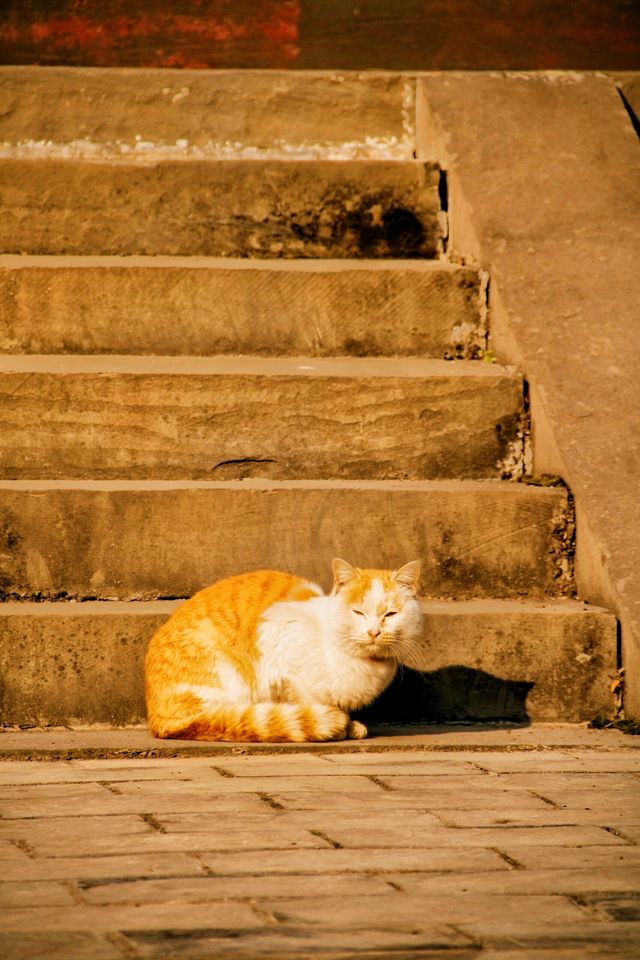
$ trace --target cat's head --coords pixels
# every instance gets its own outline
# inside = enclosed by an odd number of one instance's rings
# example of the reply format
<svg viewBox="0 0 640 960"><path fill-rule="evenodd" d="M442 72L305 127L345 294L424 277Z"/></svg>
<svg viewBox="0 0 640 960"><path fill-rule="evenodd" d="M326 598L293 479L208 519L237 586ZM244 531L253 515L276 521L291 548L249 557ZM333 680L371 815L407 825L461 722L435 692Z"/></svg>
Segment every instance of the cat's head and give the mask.
<svg viewBox="0 0 640 960"><path fill-rule="evenodd" d="M346 640L353 653L372 659L391 659L411 665L415 661L417 645L422 635L422 616L417 594L420 572L420 561L413 561L395 570L362 569L354 567L343 559L333 559L334 593L340 604Z"/></svg>

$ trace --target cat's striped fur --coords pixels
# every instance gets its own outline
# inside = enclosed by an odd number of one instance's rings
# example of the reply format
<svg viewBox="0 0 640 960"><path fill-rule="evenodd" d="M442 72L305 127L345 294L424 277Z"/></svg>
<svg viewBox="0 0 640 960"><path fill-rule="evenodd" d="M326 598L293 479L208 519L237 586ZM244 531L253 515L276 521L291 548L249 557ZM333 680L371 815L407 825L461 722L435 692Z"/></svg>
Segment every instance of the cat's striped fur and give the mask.
<svg viewBox="0 0 640 960"><path fill-rule="evenodd" d="M145 662L146 696L150 731L159 738L261 741L319 741L366 736L366 727L350 718L350 712L372 701L391 682L400 661L411 662L421 631L420 607L416 599L419 564L416 560L395 571L357 569L340 559L333 561L334 590L325 596L319 586L289 573L263 570L225 579L201 591L180 606L151 639Z"/></svg>

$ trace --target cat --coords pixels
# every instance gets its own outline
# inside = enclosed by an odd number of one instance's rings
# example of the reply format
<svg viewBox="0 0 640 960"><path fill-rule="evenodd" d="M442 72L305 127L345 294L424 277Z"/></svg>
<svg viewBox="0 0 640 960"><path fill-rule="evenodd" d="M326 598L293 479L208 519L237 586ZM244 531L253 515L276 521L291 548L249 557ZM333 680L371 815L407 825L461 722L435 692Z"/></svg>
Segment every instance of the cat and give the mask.
<svg viewBox="0 0 640 960"><path fill-rule="evenodd" d="M221 580L185 601L151 639L144 663L149 730L158 738L281 742L321 741L365 738L368 729L361 722L350 720L350 712L370 703L391 682L401 661L410 664L415 658L422 625L421 610L416 594L420 571L420 561L412 561L394 571L356 568L340 558L333 560L334 588L327 596L318 585L286 572L260 570Z"/></svg>

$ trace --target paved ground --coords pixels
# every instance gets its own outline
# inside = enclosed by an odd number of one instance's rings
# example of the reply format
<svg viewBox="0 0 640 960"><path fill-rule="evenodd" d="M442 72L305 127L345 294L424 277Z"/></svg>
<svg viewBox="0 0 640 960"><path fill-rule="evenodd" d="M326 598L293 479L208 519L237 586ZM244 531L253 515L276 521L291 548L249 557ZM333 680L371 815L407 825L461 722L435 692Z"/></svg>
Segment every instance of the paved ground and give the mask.
<svg viewBox="0 0 640 960"><path fill-rule="evenodd" d="M73 757L119 752L111 759L32 760L7 759L0 763L0 955L6 960L108 960L112 958L372 958L473 960L560 960L640 957L640 738L554 725L515 730L448 730L372 738L359 745L290 750L276 754L229 745L209 745L198 754L178 756L140 756L158 744L141 731L26 732L0 734L0 750L5 757L61 755L65 735Z"/></svg>

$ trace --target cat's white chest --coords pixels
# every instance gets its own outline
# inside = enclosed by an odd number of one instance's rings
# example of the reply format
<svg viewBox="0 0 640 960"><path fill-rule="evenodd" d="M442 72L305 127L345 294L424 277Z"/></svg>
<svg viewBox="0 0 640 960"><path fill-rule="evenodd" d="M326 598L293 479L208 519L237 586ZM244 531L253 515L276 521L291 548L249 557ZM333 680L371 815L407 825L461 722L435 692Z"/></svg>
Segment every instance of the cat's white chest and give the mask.
<svg viewBox="0 0 640 960"><path fill-rule="evenodd" d="M350 711L368 704L386 688L395 674L395 665L389 660L371 660L345 655L335 658L334 668L331 672L330 689L333 703L346 711Z"/></svg>
<svg viewBox="0 0 640 960"><path fill-rule="evenodd" d="M369 660L350 654L341 640L338 625L333 622L331 597L321 597L308 602L304 605L289 603L276 604L264 618L258 630L258 645L260 652L260 662L257 674L257 698L273 699L276 691L279 699L319 702L338 706L347 711L352 710L369 702L388 685L396 670L391 662Z"/></svg>

